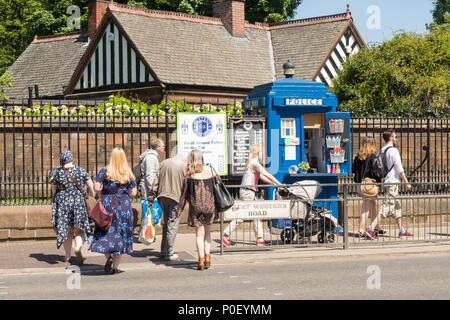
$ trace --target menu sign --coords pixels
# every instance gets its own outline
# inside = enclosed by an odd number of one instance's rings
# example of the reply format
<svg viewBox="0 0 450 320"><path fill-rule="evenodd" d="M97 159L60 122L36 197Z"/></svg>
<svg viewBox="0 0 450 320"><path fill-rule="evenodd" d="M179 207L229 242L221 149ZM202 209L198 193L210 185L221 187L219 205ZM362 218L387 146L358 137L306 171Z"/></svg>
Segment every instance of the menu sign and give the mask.
<svg viewBox="0 0 450 320"><path fill-rule="evenodd" d="M231 174L243 174L247 163L249 153L249 149L252 144L257 144L261 145L263 158L261 160L263 166L265 163L265 119L260 118L244 119L230 119L231 149Z"/></svg>
<svg viewBox="0 0 450 320"><path fill-rule="evenodd" d="M348 128L349 124L348 122L348 118L344 117L327 117L326 121L327 129L326 143L327 149L327 160L333 163L342 163L349 160L349 141Z"/></svg>

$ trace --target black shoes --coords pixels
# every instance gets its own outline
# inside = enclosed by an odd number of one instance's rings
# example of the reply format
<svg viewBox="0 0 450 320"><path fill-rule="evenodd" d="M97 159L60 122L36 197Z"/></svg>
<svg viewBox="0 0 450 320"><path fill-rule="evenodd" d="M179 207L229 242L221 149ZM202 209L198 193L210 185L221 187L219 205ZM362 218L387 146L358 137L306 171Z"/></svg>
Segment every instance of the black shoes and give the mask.
<svg viewBox="0 0 450 320"><path fill-rule="evenodd" d="M113 263L111 255L107 260L105 266L104 265L104 270L106 274L110 274L111 273L112 261Z"/></svg>

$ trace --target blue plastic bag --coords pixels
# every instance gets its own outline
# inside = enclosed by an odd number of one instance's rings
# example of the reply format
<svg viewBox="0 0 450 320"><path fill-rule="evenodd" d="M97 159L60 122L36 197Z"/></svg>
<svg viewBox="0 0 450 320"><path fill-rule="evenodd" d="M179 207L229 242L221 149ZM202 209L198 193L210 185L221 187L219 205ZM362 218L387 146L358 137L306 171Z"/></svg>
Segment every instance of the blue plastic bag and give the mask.
<svg viewBox="0 0 450 320"><path fill-rule="evenodd" d="M161 222L162 214L163 212L161 207L157 200L155 199L153 203L151 208L151 212L153 216L154 220L154 224L160 227L161 226Z"/></svg>
<svg viewBox="0 0 450 320"><path fill-rule="evenodd" d="M142 223L145 219L147 215L148 207L148 200L146 199L147 200L143 200L141 201L142 215L142 221L141 219Z"/></svg>

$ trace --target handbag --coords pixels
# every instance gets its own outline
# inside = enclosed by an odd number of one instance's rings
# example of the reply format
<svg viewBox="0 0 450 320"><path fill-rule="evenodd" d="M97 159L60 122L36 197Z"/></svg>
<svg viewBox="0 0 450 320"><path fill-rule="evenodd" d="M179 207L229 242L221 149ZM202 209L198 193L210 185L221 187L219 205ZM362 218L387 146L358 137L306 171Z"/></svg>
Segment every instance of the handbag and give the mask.
<svg viewBox="0 0 450 320"><path fill-rule="evenodd" d="M215 171L214 172L216 175L216 179L214 179L213 190L216 205L217 211L221 212L225 211L231 208L234 204L234 200L228 190L223 183L221 179L217 175L217 174L212 166L211 165L211 169Z"/></svg>
<svg viewBox="0 0 450 320"><path fill-rule="evenodd" d="M97 204L97 199L96 201L95 197L90 196L85 190L80 187L80 186L67 169L68 168L63 167L63 169L75 185L77 188L83 195L85 199L86 203L87 210L89 214Z"/></svg>
<svg viewBox="0 0 450 320"><path fill-rule="evenodd" d="M106 210L100 198L99 200L93 209L89 212L89 217L92 218L96 225L101 229L105 231L107 231L111 225L113 220L114 213L109 214ZM119 189L116 198L115 204L114 206L114 210L116 209L118 202L119 195L122 189L120 187Z"/></svg>
<svg viewBox="0 0 450 320"><path fill-rule="evenodd" d="M363 196L363 197L372 198L377 196L379 192L379 188L377 185L371 184L369 183L376 183L376 180L372 178L364 178L361 185L360 189Z"/></svg>
<svg viewBox="0 0 450 320"><path fill-rule="evenodd" d="M63 168L66 173L70 178L77 188L83 195L85 197L88 214L89 216L100 229L107 231L111 225L113 218L113 214L108 214L100 198L98 201L93 197L87 194L87 192L83 189L80 186L73 177L67 169L63 167ZM121 188L119 188L115 203L114 209L116 209Z"/></svg>
<svg viewBox="0 0 450 320"><path fill-rule="evenodd" d="M377 196L379 192L379 187L372 183L376 183L376 179L365 177L362 181L360 188L362 196L368 198L372 198ZM367 169L368 159L366 159L365 166L363 174L365 175Z"/></svg>

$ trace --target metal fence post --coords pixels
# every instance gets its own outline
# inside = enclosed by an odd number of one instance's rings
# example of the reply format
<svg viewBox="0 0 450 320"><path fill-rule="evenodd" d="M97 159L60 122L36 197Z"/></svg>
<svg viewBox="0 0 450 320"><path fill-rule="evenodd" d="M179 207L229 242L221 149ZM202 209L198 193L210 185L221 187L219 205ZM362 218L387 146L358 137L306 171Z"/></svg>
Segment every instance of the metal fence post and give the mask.
<svg viewBox="0 0 450 320"><path fill-rule="evenodd" d="M344 245L343 249L346 250L348 249L348 185L347 183L343 185L344 197L344 201L343 205L344 215L344 224L343 228L344 236Z"/></svg>
<svg viewBox="0 0 450 320"><path fill-rule="evenodd" d="M165 148L166 158L170 158L169 151L169 129L169 108L167 100L167 96L166 94L165 111Z"/></svg>
<svg viewBox="0 0 450 320"><path fill-rule="evenodd" d="M222 242L223 236L223 214L222 212L218 213L220 214L220 254L223 255L223 240Z"/></svg>

